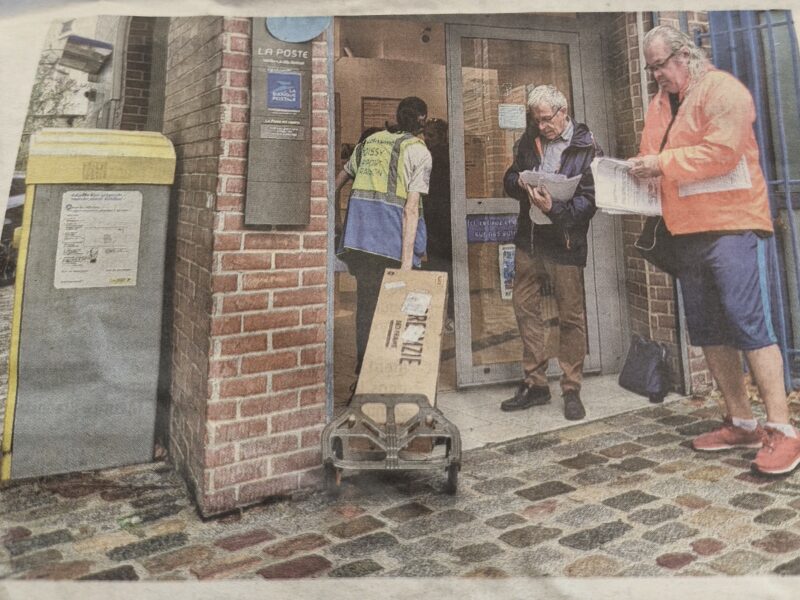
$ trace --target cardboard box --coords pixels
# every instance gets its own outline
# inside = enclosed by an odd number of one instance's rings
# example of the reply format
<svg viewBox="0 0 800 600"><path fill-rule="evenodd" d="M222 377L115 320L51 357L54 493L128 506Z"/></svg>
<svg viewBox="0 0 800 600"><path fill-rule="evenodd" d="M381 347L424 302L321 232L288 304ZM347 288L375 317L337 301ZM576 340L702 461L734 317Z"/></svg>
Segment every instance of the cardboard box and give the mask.
<svg viewBox="0 0 800 600"><path fill-rule="evenodd" d="M385 393L402 394L423 394L431 405L435 405L439 371L442 332L445 314L447 287L447 274L443 272L386 269L373 320L363 363L356 390L356 395ZM401 405L396 410L397 423L402 423L413 417L419 411L415 405ZM385 409L377 404L363 407L366 415L380 423L385 423Z"/></svg>

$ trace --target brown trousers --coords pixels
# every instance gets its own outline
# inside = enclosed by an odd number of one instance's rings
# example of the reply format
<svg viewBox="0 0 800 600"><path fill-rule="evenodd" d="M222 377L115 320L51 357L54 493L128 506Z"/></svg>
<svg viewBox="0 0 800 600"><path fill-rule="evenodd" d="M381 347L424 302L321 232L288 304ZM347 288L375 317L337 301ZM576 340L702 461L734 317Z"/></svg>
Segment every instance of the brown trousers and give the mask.
<svg viewBox="0 0 800 600"><path fill-rule="evenodd" d="M543 286L548 283L552 287L558 309L559 329L559 344L556 358L563 373L561 380L562 393L571 390L580 391L583 366L587 347L583 271L583 267L559 264L537 256L531 256L526 252L517 248L515 256L515 274L513 288L513 304L523 346L523 358L524 380L527 385L547 386L546 372L548 361L551 357L547 355L546 340L546 326L542 312Z"/></svg>

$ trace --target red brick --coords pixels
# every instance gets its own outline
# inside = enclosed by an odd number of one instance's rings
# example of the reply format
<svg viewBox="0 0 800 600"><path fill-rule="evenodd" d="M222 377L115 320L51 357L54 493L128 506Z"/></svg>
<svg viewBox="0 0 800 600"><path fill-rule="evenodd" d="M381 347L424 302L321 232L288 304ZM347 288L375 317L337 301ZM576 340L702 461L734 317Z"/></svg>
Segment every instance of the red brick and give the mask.
<svg viewBox="0 0 800 600"><path fill-rule="evenodd" d="M224 18L224 32L234 33L249 34L250 32L250 20L241 18Z"/></svg>
<svg viewBox="0 0 800 600"><path fill-rule="evenodd" d="M229 74L229 83L230 87L250 88L250 76L249 72L243 72L231 71ZM239 109L231 106L231 111L232 121L250 122L248 118L239 118ZM235 113L236 118L232 118Z"/></svg>
<svg viewBox="0 0 800 600"><path fill-rule="evenodd" d="M215 293L231 292L237 290L238 282L238 276L234 274L229 275L212 275L212 292Z"/></svg>
<svg viewBox="0 0 800 600"><path fill-rule="evenodd" d="M301 365L315 365L324 364L325 360L325 346L316 348L304 349L301 352L301 356L300 361Z"/></svg>
<svg viewBox="0 0 800 600"><path fill-rule="evenodd" d="M206 417L208 421L227 420L235 418L237 413L237 403L234 401L225 401L223 402L213 402L208 405L206 411Z"/></svg>
<svg viewBox="0 0 800 600"><path fill-rule="evenodd" d="M232 157L247 157L247 153L248 147L247 143L239 141L231 141L227 143L227 156Z"/></svg>
<svg viewBox="0 0 800 600"><path fill-rule="evenodd" d="M229 335L241 333L242 329L242 317L237 315L237 316L216 317L212 317L211 324L211 335Z"/></svg>
<svg viewBox="0 0 800 600"><path fill-rule="evenodd" d="M247 291L277 288L297 288L299 280L297 272L282 272L270 271L268 272L247 274L243 276L243 290Z"/></svg>
<svg viewBox="0 0 800 600"><path fill-rule="evenodd" d="M297 326L300 322L300 313L296 310L285 310L283 311L270 311L269 313L249 315L244 316L243 326L243 330L247 332L252 331L265 331L275 329Z"/></svg>
<svg viewBox="0 0 800 600"><path fill-rule="evenodd" d="M266 438L244 442L240 446L241 460L247 460L253 458L265 456L271 456L288 452L298 449L298 439L296 434L290 434L278 436L270 436Z"/></svg>
<svg viewBox="0 0 800 600"><path fill-rule="evenodd" d="M227 177L224 182L224 189L225 193L230 194L243 194L246 189L246 179L242 177Z"/></svg>
<svg viewBox="0 0 800 600"><path fill-rule="evenodd" d="M300 391L300 406L303 407L317 404L320 405L324 405L327 399L326 396L326 391L324 386L312 389L305 389Z"/></svg>
<svg viewBox="0 0 800 600"><path fill-rule="evenodd" d="M262 352L267 350L268 346L268 339L267 335L251 335L247 336L241 336L229 339L225 339L221 341L221 355L226 356L236 356L248 353Z"/></svg>
<svg viewBox="0 0 800 600"><path fill-rule="evenodd" d="M311 252L281 253L275 253L275 267L279 269L284 268L324 267L326 264L326 253L322 252Z"/></svg>
<svg viewBox="0 0 800 600"><path fill-rule="evenodd" d="M311 196L319 198L327 198L327 183L320 181L311 181Z"/></svg>
<svg viewBox="0 0 800 600"><path fill-rule="evenodd" d="M310 205L310 215L327 215L328 207L328 203L327 199L320 198L318 199L312 199Z"/></svg>
<svg viewBox="0 0 800 600"><path fill-rule="evenodd" d="M318 308L311 308L303 309L302 314L302 325L313 325L326 323L328 319L327 307L322 307Z"/></svg>
<svg viewBox="0 0 800 600"><path fill-rule="evenodd" d="M306 428L324 423L324 408L314 408L302 409L286 414L276 414L271 417L271 433L279 433Z"/></svg>
<svg viewBox="0 0 800 600"><path fill-rule="evenodd" d="M301 448L319 448L321 443L322 428L319 429L303 431L301 435Z"/></svg>
<svg viewBox="0 0 800 600"><path fill-rule="evenodd" d="M312 108L318 110L327 110L328 106L328 98L326 93L313 93L312 96Z"/></svg>
<svg viewBox="0 0 800 600"><path fill-rule="evenodd" d="M230 39L230 51L249 53L250 41L248 37L232 36Z"/></svg>
<svg viewBox="0 0 800 600"><path fill-rule="evenodd" d="M270 253L260 252L244 252L240 253L227 253L222 255L221 260L222 271L264 270L271 268L271 261L272 257Z"/></svg>
<svg viewBox="0 0 800 600"><path fill-rule="evenodd" d="M294 389L311 385L323 382L325 377L325 370L321 367L316 367L312 368L296 370L291 372L272 375L272 389L275 391L280 391L288 389Z"/></svg>
<svg viewBox="0 0 800 600"><path fill-rule="evenodd" d="M271 473L277 475L304 470L321 464L321 451L319 447L302 452L298 452L284 457L273 457L271 460Z"/></svg>
<svg viewBox="0 0 800 600"><path fill-rule="evenodd" d="M223 140L248 140L249 125L244 123L229 123L227 124L223 124L221 128L220 135Z"/></svg>
<svg viewBox="0 0 800 600"><path fill-rule="evenodd" d="M210 449L206 447L204 468L214 468L220 466L231 464L236 460L236 450L234 444L230 444L225 446Z"/></svg>
<svg viewBox="0 0 800 600"><path fill-rule="evenodd" d="M264 233L258 233L247 233L245 236L244 245L245 249L266 249L270 250L277 249L300 249L300 236L296 234Z"/></svg>
<svg viewBox="0 0 800 600"><path fill-rule="evenodd" d="M326 162L328 157L327 150L327 146L312 146L311 160L315 162Z"/></svg>
<svg viewBox="0 0 800 600"><path fill-rule="evenodd" d="M257 416L287 411L298 407L297 393L293 391L279 394L272 393L267 395L243 400L240 408L241 416L246 417Z"/></svg>
<svg viewBox="0 0 800 600"><path fill-rule="evenodd" d="M314 270L302 270L302 286L309 286L324 285L327 280L327 274L325 269L318 269Z"/></svg>
<svg viewBox="0 0 800 600"><path fill-rule="evenodd" d="M250 69L250 60L249 55L239 54L224 54L223 57L222 67L232 69L243 71L246 71Z"/></svg>
<svg viewBox="0 0 800 600"><path fill-rule="evenodd" d="M310 328L289 330L289 331L276 332L272 334L272 348L277 349L309 345L317 343L321 343L325 341L325 330L320 327L312 327Z"/></svg>
<svg viewBox="0 0 800 600"><path fill-rule="evenodd" d="M220 397L225 398L251 396L264 393L266 391L267 383L266 377L260 376L255 377L223 380L220 385Z"/></svg>
<svg viewBox="0 0 800 600"><path fill-rule="evenodd" d="M296 352L281 352L272 354L250 355L242 358L241 371L243 374L262 373L291 368L297 366L298 362Z"/></svg>
<svg viewBox="0 0 800 600"><path fill-rule="evenodd" d="M273 297L273 305L276 307L299 306L314 304L325 304L327 299L327 289L324 287L316 288L304 288L299 290L285 291L275 291Z"/></svg>
<svg viewBox="0 0 800 600"><path fill-rule="evenodd" d="M237 360L211 360L209 364L209 378L212 379L235 376L239 374Z"/></svg>
<svg viewBox="0 0 800 600"><path fill-rule="evenodd" d="M243 176L246 172L247 164L245 160L238 158L221 158L219 161L219 173L223 174Z"/></svg>
<svg viewBox="0 0 800 600"><path fill-rule="evenodd" d="M267 476L269 472L269 462L266 460L257 460L248 462L241 462L231 465L218 468L213 471L213 486L218 489L226 487L247 481L253 481Z"/></svg>
<svg viewBox="0 0 800 600"><path fill-rule="evenodd" d="M303 248L306 249L323 250L327 248L328 236L323 234L310 234L303 236Z"/></svg>
<svg viewBox="0 0 800 600"><path fill-rule="evenodd" d="M239 503L245 504L271 497L287 494L297 489L297 474L291 474L276 478L272 478L266 481L257 482L242 484L239 489Z"/></svg>
<svg viewBox="0 0 800 600"><path fill-rule="evenodd" d="M254 419L252 420L235 422L235 423L217 425L214 430L214 440L216 443L227 442L242 440L265 435L268 430L268 419Z"/></svg>
<svg viewBox="0 0 800 600"><path fill-rule="evenodd" d="M230 211L241 212L244 208L244 200L243 196L235 195L218 195L216 201L216 209L219 211ZM221 250L239 250L241 246L238 243L236 246L227 248L214 248Z"/></svg>
<svg viewBox="0 0 800 600"><path fill-rule="evenodd" d="M228 251L241 249L242 239L242 235L239 233L231 233L223 234L222 233L214 235L214 251Z"/></svg>
<svg viewBox="0 0 800 600"><path fill-rule="evenodd" d="M250 293L252 294L240 294L230 295L223 298L222 312L226 313L243 312L248 311L263 310L268 307L268 294Z"/></svg>

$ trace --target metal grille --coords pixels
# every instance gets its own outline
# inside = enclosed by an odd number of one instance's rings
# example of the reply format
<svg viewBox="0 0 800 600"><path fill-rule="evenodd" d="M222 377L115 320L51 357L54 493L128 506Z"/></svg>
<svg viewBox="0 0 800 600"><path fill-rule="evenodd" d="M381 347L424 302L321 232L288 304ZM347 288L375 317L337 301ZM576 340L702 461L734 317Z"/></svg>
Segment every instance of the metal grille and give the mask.
<svg viewBox="0 0 800 600"><path fill-rule="evenodd" d="M783 357L787 389L800 387L800 236L797 228L800 217L800 90L800 66L798 62L798 43L790 11L709 11L709 32L694 32L697 44L707 46L710 39L713 61L716 66L733 74L749 88L755 101L757 116L755 127L762 167L767 183L773 221L776 235L769 239L769 273L773 318Z"/></svg>

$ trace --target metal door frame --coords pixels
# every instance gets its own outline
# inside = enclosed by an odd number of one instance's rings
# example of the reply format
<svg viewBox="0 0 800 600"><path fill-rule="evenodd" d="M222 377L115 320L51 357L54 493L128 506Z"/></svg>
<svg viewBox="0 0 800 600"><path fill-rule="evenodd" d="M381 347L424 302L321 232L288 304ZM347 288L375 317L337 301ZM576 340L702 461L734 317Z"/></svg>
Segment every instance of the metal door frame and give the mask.
<svg viewBox="0 0 800 600"><path fill-rule="evenodd" d="M475 366L472 362L472 337L466 228L466 216L473 214L518 214L519 202L509 198L489 198L465 202L463 114L461 39L467 37L563 44L568 45L574 119L585 123L585 112L579 37L578 33L472 25L446 24L446 64L449 128L449 141L451 152L451 184L452 206L451 220L453 236L453 287L455 298L456 345L456 370L458 387L515 380L521 377L522 370L520 362L505 363L489 366ZM594 335L588 335L589 346L584 371L601 369L598 307L594 297L587 297L586 308L588 329L594 329ZM590 244L587 267L584 271L585 290L595 290L594 258Z"/></svg>

